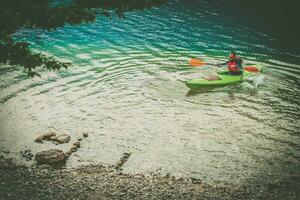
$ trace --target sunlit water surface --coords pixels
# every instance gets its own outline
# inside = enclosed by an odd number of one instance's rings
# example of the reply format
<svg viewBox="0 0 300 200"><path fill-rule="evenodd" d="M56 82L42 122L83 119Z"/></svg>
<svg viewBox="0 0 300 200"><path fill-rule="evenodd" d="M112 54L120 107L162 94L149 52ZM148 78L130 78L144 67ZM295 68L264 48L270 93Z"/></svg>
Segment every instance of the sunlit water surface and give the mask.
<svg viewBox="0 0 300 200"><path fill-rule="evenodd" d="M89 164L115 164L125 152L133 153L123 167L126 173L148 173L152 172L169 173L177 176L196 177L213 184L241 184L247 181L260 178L264 181L275 182L299 175L300 148L299 137L299 102L300 68L299 63L288 60L299 61L299 55L284 49L279 50L272 47L272 43L278 42L268 35L249 28L245 25L223 16L204 2L198 5L203 9L197 9L185 4L175 3L148 10L128 13L125 19L100 17L93 23L71 26L67 25L54 31L30 30L21 30L16 36L16 40L30 40L32 50L53 56L58 59L73 63L69 69L56 72L40 71L42 77L28 78L20 67L2 66L0 80L0 129L1 133L0 146L2 150L9 150L11 155L21 158L19 151L29 149L35 152L52 148L68 149L71 143L57 146L49 142L38 144L32 141L41 134L52 130L61 133L71 134L71 142L76 141L86 131L90 136L82 141L82 147L67 162L68 167ZM209 62L225 62L228 52L233 49L237 50L248 64L257 64L265 67L265 73L255 76L243 84L208 90L190 92L183 82L215 72L217 68L209 66L194 69L187 63L190 57L199 57Z"/></svg>

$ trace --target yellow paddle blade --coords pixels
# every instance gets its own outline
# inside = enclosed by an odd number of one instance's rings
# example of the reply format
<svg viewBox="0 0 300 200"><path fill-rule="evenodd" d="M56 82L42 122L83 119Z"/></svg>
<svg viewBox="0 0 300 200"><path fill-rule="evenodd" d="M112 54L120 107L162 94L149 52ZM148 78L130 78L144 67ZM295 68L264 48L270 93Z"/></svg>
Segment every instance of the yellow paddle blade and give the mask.
<svg viewBox="0 0 300 200"><path fill-rule="evenodd" d="M206 65L207 64L203 61L199 59L190 59L189 62L190 65L194 67Z"/></svg>

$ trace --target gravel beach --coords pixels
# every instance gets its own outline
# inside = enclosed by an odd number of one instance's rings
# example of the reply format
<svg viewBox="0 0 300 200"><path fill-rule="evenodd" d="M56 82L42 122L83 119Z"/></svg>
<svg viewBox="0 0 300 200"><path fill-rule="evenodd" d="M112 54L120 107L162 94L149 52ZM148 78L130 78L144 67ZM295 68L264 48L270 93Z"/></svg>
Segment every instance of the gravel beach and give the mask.
<svg viewBox="0 0 300 200"><path fill-rule="evenodd" d="M0 200L28 199L32 200L37 199L126 199L214 199L296 199L299 194L295 193L288 196L289 198L276 187L272 186L272 188L268 187L264 190L255 188L226 188L214 187L206 184L197 179L187 178L177 178L170 176L163 176L158 174L148 175L138 174L132 175L122 173L116 166L103 166L99 165L93 166L86 166L74 169L55 169L47 165L44 165L28 167L23 165L18 165L11 159L0 156Z"/></svg>

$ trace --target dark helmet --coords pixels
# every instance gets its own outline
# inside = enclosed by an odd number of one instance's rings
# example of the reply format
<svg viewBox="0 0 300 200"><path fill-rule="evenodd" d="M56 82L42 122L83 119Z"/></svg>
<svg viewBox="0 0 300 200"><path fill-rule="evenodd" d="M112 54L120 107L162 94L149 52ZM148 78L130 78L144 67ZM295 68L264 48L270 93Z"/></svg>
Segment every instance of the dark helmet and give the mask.
<svg viewBox="0 0 300 200"><path fill-rule="evenodd" d="M236 52L232 51L230 53L230 58L232 58L236 57Z"/></svg>

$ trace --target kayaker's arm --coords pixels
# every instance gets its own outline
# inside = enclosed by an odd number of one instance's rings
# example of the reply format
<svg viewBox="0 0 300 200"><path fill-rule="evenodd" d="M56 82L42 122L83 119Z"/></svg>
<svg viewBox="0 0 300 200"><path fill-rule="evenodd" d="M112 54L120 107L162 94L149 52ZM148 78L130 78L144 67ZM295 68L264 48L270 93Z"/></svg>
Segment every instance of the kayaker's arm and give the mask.
<svg viewBox="0 0 300 200"><path fill-rule="evenodd" d="M223 66L228 64L228 62L227 62L223 63L217 64L213 64L218 67L225 67Z"/></svg>

